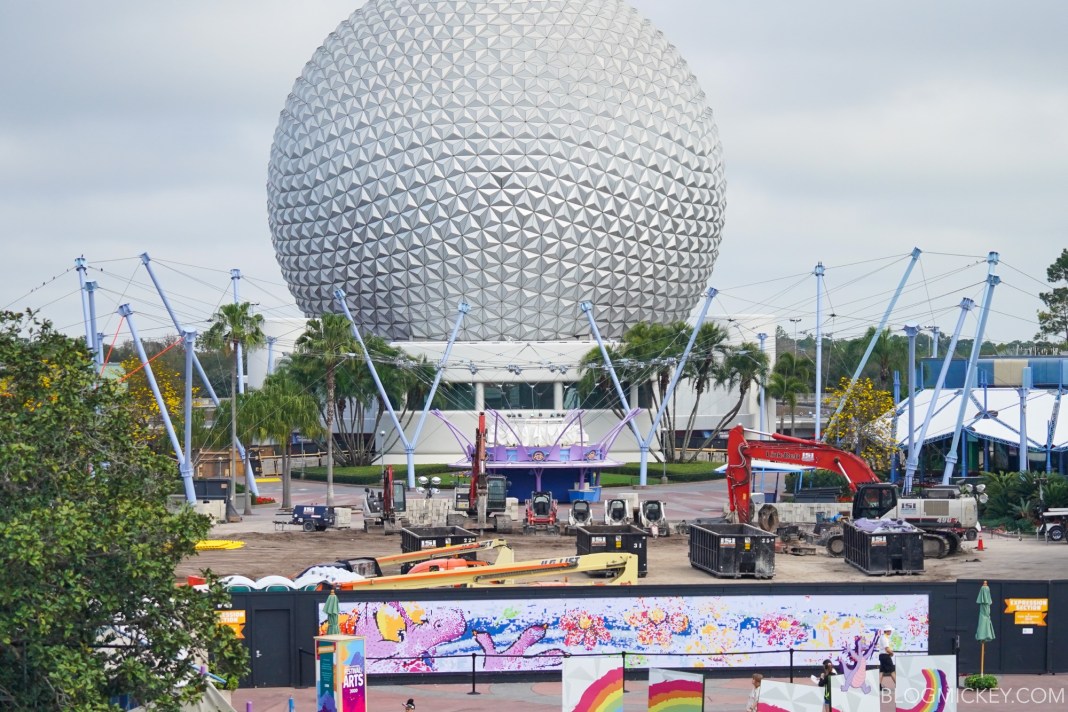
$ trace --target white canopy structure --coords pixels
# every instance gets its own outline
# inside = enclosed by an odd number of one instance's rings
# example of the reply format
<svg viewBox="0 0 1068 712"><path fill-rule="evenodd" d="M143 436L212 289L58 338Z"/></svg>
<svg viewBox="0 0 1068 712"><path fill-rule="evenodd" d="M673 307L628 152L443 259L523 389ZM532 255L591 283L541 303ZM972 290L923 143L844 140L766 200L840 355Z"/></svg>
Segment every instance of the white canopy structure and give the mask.
<svg viewBox="0 0 1068 712"><path fill-rule="evenodd" d="M763 460L755 459L751 461L751 469L753 472L784 473L789 473L808 472L816 468L809 466L798 466L785 463L780 463ZM715 469L716 473L725 473L727 468L726 463Z"/></svg>
<svg viewBox="0 0 1068 712"><path fill-rule="evenodd" d="M1020 445L1020 396L1017 388L978 388L972 390L963 421L963 428L974 436L1015 446ZM1049 449L1055 451L1068 450L1068 417L1061 417L1061 394L1055 390L1031 390L1026 399L1026 432L1029 450L1042 451ZM952 436L960 406L961 389L941 393L926 435L926 443ZM918 437L934 391L926 390L915 394L914 413L915 436ZM908 401L903 401L897 408L896 437L899 447L908 447Z"/></svg>

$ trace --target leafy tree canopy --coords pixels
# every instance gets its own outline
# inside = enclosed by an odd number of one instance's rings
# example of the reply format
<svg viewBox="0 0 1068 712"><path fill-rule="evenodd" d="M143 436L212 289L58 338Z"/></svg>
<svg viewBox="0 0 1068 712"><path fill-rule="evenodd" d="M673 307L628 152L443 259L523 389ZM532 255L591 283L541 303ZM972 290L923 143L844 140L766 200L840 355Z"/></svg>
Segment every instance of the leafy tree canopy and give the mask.
<svg viewBox="0 0 1068 712"><path fill-rule="evenodd" d="M1058 259L1047 268L1047 281L1055 287L1049 292L1043 292L1038 295L1045 305L1046 309L1038 311L1039 331L1035 339L1040 339L1044 336L1050 336L1056 339L1063 339L1068 344L1068 249L1063 249Z"/></svg>
<svg viewBox="0 0 1068 712"><path fill-rule="evenodd" d="M26 316L0 312L0 560L5 562L5 583L0 589L0 700L16 710L109 710L112 696L129 693L143 703L154 702L160 710L178 710L182 700L196 696L204 684L197 667L207 659L220 675L241 675L247 655L228 627L218 626L216 608L226 597L216 585L206 594L174 585L174 568L209 531L209 520L184 507L177 515L168 513L164 504L176 478L174 463L155 454L136 437L137 423L129 397L109 381L97 384L85 346Z"/></svg>

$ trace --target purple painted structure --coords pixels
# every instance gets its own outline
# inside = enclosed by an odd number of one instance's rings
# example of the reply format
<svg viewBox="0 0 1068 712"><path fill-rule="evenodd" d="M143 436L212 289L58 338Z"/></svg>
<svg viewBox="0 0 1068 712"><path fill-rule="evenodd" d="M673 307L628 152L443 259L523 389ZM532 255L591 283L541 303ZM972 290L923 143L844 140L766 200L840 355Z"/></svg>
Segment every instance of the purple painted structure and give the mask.
<svg viewBox="0 0 1068 712"><path fill-rule="evenodd" d="M580 499L599 501L601 470L623 464L608 457L608 452L621 432L642 409L632 409L607 433L596 442L586 443L581 410L570 411L561 419L531 419L519 421L518 426L543 424L559 431L551 442L539 443L524 442L524 437L508 418L498 411L487 409L486 468L488 473L506 475L509 481L508 495L525 501L533 491L551 491L557 500L564 502ZM451 466L458 469L470 469L474 445L473 440L450 422L444 413L434 409L433 414L440 419L455 437L465 455ZM565 436L576 429L578 437L565 444Z"/></svg>

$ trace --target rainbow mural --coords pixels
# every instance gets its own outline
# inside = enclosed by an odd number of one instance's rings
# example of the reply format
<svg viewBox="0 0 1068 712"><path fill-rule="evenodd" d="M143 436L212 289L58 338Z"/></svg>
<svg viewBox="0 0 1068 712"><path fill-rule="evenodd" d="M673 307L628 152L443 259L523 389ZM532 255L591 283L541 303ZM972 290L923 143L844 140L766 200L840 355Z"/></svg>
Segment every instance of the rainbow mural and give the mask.
<svg viewBox="0 0 1068 712"><path fill-rule="evenodd" d="M563 667L563 704L562 709L566 712L623 712L623 669L618 660L610 660L587 657L566 658Z"/></svg>
<svg viewBox="0 0 1068 712"><path fill-rule="evenodd" d="M955 660L953 656L907 656L900 659L897 664L897 688L895 692L896 712L956 712L956 700L955 689L956 675Z"/></svg>
<svg viewBox="0 0 1068 712"><path fill-rule="evenodd" d="M649 671L648 702L648 712L704 712L704 678L701 674L684 673L654 668Z"/></svg>

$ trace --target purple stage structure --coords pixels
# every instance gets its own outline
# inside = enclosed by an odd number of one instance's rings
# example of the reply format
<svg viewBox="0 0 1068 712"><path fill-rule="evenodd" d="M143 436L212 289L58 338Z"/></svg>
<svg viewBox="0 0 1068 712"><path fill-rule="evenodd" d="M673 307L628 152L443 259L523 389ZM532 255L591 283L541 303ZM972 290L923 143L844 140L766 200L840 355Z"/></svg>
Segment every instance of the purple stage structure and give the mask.
<svg viewBox="0 0 1068 712"><path fill-rule="evenodd" d="M486 470L488 474L505 475L509 481L507 495L525 502L533 491L550 491L559 502L572 502L577 500L600 501L600 474L603 469L621 466L621 462L609 458L608 453L620 433L642 409L633 409L599 440L587 443L582 421L584 410L571 411L562 418L534 418L510 419L498 411L487 409ZM433 413L453 433L465 457L451 466L457 469L470 469L474 448L473 440L453 424L443 412L434 409Z"/></svg>

